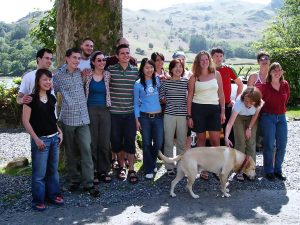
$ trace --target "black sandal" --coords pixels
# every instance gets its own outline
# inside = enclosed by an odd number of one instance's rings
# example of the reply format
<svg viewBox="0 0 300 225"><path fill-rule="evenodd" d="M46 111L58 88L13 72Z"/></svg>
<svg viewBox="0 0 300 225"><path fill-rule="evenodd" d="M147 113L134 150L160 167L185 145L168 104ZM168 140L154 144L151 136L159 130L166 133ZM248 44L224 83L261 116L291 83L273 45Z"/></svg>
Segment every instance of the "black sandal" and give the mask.
<svg viewBox="0 0 300 225"><path fill-rule="evenodd" d="M127 178L129 182L129 183L134 184L138 183L138 179L136 171L132 170L130 170L129 169Z"/></svg>
<svg viewBox="0 0 300 225"><path fill-rule="evenodd" d="M103 181L105 183L110 183L112 179L112 178L109 174L103 173L101 173L99 177L101 181Z"/></svg>

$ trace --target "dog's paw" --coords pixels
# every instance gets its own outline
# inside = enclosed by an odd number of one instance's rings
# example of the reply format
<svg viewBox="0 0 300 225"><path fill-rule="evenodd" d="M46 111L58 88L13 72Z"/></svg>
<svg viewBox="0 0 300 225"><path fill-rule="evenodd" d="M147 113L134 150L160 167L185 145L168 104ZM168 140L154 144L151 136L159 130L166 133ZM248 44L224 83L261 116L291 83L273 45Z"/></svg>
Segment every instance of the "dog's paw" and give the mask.
<svg viewBox="0 0 300 225"><path fill-rule="evenodd" d="M225 193L221 196L224 197L229 197L232 196L228 193Z"/></svg>
<svg viewBox="0 0 300 225"><path fill-rule="evenodd" d="M174 193L170 193L171 198L172 197L176 197L176 194Z"/></svg>
<svg viewBox="0 0 300 225"><path fill-rule="evenodd" d="M194 194L191 196L195 199L199 198L199 195Z"/></svg>

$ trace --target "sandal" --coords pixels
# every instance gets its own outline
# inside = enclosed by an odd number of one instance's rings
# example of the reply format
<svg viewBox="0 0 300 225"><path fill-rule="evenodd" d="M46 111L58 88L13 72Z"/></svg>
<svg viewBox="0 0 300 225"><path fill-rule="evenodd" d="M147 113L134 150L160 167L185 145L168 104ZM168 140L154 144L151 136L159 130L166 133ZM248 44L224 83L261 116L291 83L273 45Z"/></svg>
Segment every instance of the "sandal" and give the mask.
<svg viewBox="0 0 300 225"><path fill-rule="evenodd" d="M237 180L242 182L243 180L244 182L244 178L243 173L238 173L236 176L236 178Z"/></svg>
<svg viewBox="0 0 300 225"><path fill-rule="evenodd" d="M32 206L33 209L37 211L41 211L39 212L46 210L46 205L42 203L38 203L40 204L36 204Z"/></svg>
<svg viewBox="0 0 300 225"><path fill-rule="evenodd" d="M101 173L100 176L100 180L104 182L105 183L110 183L112 179L110 175L105 173Z"/></svg>
<svg viewBox="0 0 300 225"><path fill-rule="evenodd" d="M118 179L122 180L123 182L126 178L126 169L122 167L120 167L117 174Z"/></svg>
<svg viewBox="0 0 300 225"><path fill-rule="evenodd" d="M202 171L200 175L200 178L207 181L209 178L208 172L206 171Z"/></svg>
<svg viewBox="0 0 300 225"><path fill-rule="evenodd" d="M173 177L176 176L176 173L174 169L167 169L167 174L169 177Z"/></svg>
<svg viewBox="0 0 300 225"><path fill-rule="evenodd" d="M51 203L58 206L63 206L64 205L64 201L62 196L61 195L57 195L54 199L49 201Z"/></svg>
<svg viewBox="0 0 300 225"><path fill-rule="evenodd" d="M134 184L138 183L138 179L136 171L132 170L129 170L128 172L128 176L127 176L129 183Z"/></svg>

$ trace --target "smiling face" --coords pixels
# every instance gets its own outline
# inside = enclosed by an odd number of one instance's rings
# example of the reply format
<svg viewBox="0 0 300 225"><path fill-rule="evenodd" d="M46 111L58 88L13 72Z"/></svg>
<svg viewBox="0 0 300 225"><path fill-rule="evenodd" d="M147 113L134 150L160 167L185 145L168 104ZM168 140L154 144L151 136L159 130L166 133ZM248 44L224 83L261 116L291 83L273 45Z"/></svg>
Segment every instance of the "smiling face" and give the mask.
<svg viewBox="0 0 300 225"><path fill-rule="evenodd" d="M42 58L39 58L38 56L38 68L44 69L48 69L50 68L52 64L53 56L51 53L45 52Z"/></svg>
<svg viewBox="0 0 300 225"><path fill-rule="evenodd" d="M94 48L94 44L93 41L89 40L86 40L81 44L80 49L81 47L83 57L87 57L86 58L90 57L90 56L92 53Z"/></svg>
<svg viewBox="0 0 300 225"><path fill-rule="evenodd" d="M147 80L152 79L152 78L154 72L154 68L151 64L147 62L143 68L143 72L145 76L146 81Z"/></svg>
<svg viewBox="0 0 300 225"><path fill-rule="evenodd" d="M51 89L52 83L50 82L52 82L50 77L49 77L44 74L40 77L39 81L38 85L39 83L40 90L47 91Z"/></svg>
<svg viewBox="0 0 300 225"><path fill-rule="evenodd" d="M119 51L118 55L117 53L117 57L118 59L120 64L128 64L130 59L130 52L129 48L121 48Z"/></svg>
<svg viewBox="0 0 300 225"><path fill-rule="evenodd" d="M69 71L74 71L78 66L81 58L81 54L79 53L77 53L73 52L69 57L67 56L65 57L66 61Z"/></svg>
<svg viewBox="0 0 300 225"><path fill-rule="evenodd" d="M260 67L267 67L268 68L270 64L270 61L269 56L265 55L263 55L259 58L258 63Z"/></svg>
<svg viewBox="0 0 300 225"><path fill-rule="evenodd" d="M172 77L175 78L180 78L182 76L183 72L183 68L181 63L177 62L174 68L172 68L171 73L172 73Z"/></svg>
<svg viewBox="0 0 300 225"><path fill-rule="evenodd" d="M217 67L220 67L224 59L224 55L221 53L214 53L212 56L213 61Z"/></svg>
<svg viewBox="0 0 300 225"><path fill-rule="evenodd" d="M104 55L103 54L99 54L99 56L98 54L93 62L92 62L95 68L96 69L103 70L106 64L106 59Z"/></svg>
<svg viewBox="0 0 300 225"><path fill-rule="evenodd" d="M209 59L208 55L204 54L203 54L199 56L201 57L200 58L199 62L200 60L200 65L201 69L208 69L209 65Z"/></svg>
<svg viewBox="0 0 300 225"><path fill-rule="evenodd" d="M155 63L156 70L161 70L162 69L164 64L164 60L158 55L156 58Z"/></svg>

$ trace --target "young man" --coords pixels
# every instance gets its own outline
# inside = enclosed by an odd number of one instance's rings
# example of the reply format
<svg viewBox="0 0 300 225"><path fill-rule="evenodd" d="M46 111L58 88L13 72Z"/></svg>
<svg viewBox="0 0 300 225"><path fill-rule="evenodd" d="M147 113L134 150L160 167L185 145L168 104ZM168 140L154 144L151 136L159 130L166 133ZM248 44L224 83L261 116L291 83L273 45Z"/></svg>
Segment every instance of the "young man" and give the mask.
<svg viewBox="0 0 300 225"><path fill-rule="evenodd" d="M80 182L82 181L83 189L95 197L99 196L99 191L94 186L93 182L94 178L94 174L91 147L91 136L88 124L90 123L82 78L78 66L81 56L80 50L76 48L71 48L66 51L65 60L66 58L66 66L59 69L53 77L53 84L55 93L60 92L62 96L62 105L59 119L62 123L62 128L64 136L65 152L65 160L68 180L70 183L70 191L74 191L79 189ZM77 156L76 147L79 147L80 157ZM81 171L77 168L80 162Z"/></svg>
<svg viewBox="0 0 300 225"><path fill-rule="evenodd" d="M111 56L107 57L107 59L105 69L112 65L114 65L118 63L118 58L115 54L114 56ZM127 39L123 37L117 40L116 47L118 47L120 45L124 45L124 44L129 46L129 43ZM132 66L137 66L137 61L134 57L130 56L129 64L134 65Z"/></svg>
<svg viewBox="0 0 300 225"><path fill-rule="evenodd" d="M212 58L216 66L217 71L221 74L223 84L223 88L225 100L225 115L226 119L224 124L222 125L223 129L224 133L225 132L227 124L231 115L233 105L237 96L238 96L242 93L243 89L243 83L242 81L233 68L223 63L224 57L224 53L223 49L216 47L217 48L212 48L211 53ZM234 82L237 86L237 92L235 97L234 95L234 100L231 100L231 81L235 81ZM232 140L233 146L234 144L234 136L232 130L229 136L229 139Z"/></svg>
<svg viewBox="0 0 300 225"><path fill-rule="evenodd" d="M27 73L23 76L19 91L17 98L17 103L19 104L23 104L23 103L27 104L31 102L32 101L32 97L28 96L33 93L32 92L35 84L36 71L38 70L34 70L28 73ZM37 69L48 69L51 67L53 58L53 53L50 49L44 48L43 48L38 51L36 55Z"/></svg>
<svg viewBox="0 0 300 225"><path fill-rule="evenodd" d="M110 84L111 108L110 110L111 114L111 138L112 152L117 153L117 157L119 166L118 178L122 180L126 180L126 173L124 157L127 153L127 158L129 163L128 180L131 183L137 183L138 179L134 167L135 141L136 131L134 111L133 94L134 84L138 77L138 68L129 64L130 58L130 53L129 46L125 44L117 46L116 55L118 59L118 63L109 67L108 69L111 75Z"/></svg>
<svg viewBox="0 0 300 225"><path fill-rule="evenodd" d="M82 71L86 69L90 70L91 69L90 62L90 57L93 52L94 48L94 40L93 40L90 38L85 38L81 43L80 47L81 51L81 57L80 62L78 66L78 68Z"/></svg>

